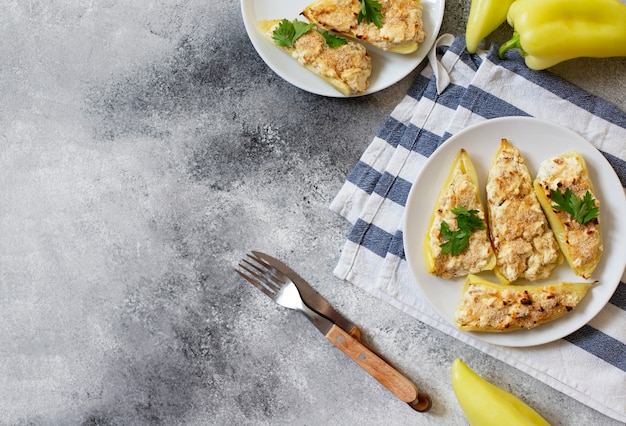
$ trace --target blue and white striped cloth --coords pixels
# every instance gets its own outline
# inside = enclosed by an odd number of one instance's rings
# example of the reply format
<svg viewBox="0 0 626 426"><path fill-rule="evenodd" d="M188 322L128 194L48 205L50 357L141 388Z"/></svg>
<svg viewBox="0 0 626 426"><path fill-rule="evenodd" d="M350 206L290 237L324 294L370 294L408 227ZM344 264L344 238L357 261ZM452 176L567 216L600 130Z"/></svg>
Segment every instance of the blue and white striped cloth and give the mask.
<svg viewBox="0 0 626 426"><path fill-rule="evenodd" d="M464 39L445 35L440 38L429 55L429 63L417 78L408 93L384 123L332 203L330 208L354 224L334 273L421 321L522 370L552 387L617 420L626 422L626 286L624 277L607 306L590 323L571 335L552 343L526 348L510 348L491 345L460 332L439 317L417 291L404 256L402 230L404 206L412 183L428 157L450 136L470 125L489 119L504 116L532 116L564 125L595 144L616 170L623 187L626 187L626 114L609 103L590 94L550 73L528 70L521 57L511 53L506 61L499 61L495 50L470 56L464 49Z"/></svg>

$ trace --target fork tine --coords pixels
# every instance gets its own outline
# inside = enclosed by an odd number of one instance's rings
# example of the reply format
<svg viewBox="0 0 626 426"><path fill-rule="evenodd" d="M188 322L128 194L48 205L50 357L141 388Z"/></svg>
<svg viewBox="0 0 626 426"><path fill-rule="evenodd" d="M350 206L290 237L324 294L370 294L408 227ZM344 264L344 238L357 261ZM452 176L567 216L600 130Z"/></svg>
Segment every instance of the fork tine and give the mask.
<svg viewBox="0 0 626 426"><path fill-rule="evenodd" d="M267 278L271 278L274 284L280 287L284 286L287 282L287 277L280 271L263 259L259 257L253 252L248 254L248 257L254 260L259 265L254 267L265 275L263 276L270 276Z"/></svg>
<svg viewBox="0 0 626 426"><path fill-rule="evenodd" d="M266 278L272 282L278 289L284 286L287 282L287 277L281 272L273 266L263 259L253 254L248 254L248 258L254 261L254 267Z"/></svg>
<svg viewBox="0 0 626 426"><path fill-rule="evenodd" d="M254 286L260 290L266 295L272 299L276 297L276 290L272 288L267 286L265 282L258 274L251 270L241 263L240 263L238 267L242 269L235 269L236 272Z"/></svg>
<svg viewBox="0 0 626 426"><path fill-rule="evenodd" d="M266 269L262 267L264 265L258 265L243 258L239 266L243 267L242 262L251 268L246 268L249 272L255 276L258 280L262 281L264 285L268 287L274 292L278 292L280 289L280 284L272 274Z"/></svg>

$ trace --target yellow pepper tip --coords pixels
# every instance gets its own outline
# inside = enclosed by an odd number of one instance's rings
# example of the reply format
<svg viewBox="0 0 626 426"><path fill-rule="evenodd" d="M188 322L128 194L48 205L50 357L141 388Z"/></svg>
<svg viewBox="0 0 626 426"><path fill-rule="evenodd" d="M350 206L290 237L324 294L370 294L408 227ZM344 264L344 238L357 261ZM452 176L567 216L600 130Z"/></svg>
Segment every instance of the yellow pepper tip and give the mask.
<svg viewBox="0 0 626 426"><path fill-rule="evenodd" d="M512 394L483 379L460 359L456 358L452 364L452 381L454 392L461 407L471 425L492 426L499 426L505 424L514 424L520 426L549 426L549 423L532 408Z"/></svg>

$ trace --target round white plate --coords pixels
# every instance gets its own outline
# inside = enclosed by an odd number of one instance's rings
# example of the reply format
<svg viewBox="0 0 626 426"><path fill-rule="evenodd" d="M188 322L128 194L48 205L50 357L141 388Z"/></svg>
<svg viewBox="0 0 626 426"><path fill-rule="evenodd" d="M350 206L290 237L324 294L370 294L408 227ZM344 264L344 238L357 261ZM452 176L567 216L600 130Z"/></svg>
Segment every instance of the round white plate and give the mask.
<svg viewBox="0 0 626 426"><path fill-rule="evenodd" d="M529 330L521 330L505 333L467 332L474 337L493 344L516 347L544 344L561 338L577 330L587 323L604 307L618 286L626 265L626 257L620 244L626 241L626 221L619 217L626 209L626 198L621 184L611 165L597 149L579 135L556 124L528 117L506 117L486 121L467 128L453 136L438 148L428 160L412 187L407 202L404 223L404 249L409 266L419 289L437 313L453 326L455 309L460 296L464 278L445 280L427 273L422 248L423 240L440 189L446 178L456 154L462 147L468 152L477 171L479 181L484 190L488 168L498 148L502 138L506 138L521 151L533 176L543 160L574 150L578 151L586 160L597 197L601 203L600 216L603 229L604 247L603 256L592 277L597 283L574 310L558 319ZM549 280L533 282L537 284L560 281L581 282L586 281L575 275L565 260L553 273ZM479 274L498 282L492 272Z"/></svg>
<svg viewBox="0 0 626 426"><path fill-rule="evenodd" d="M314 0L241 0L242 15L248 36L260 56L271 69L288 82L302 89L315 94L331 97L345 97L319 77L298 64L295 60L272 44L261 35L256 27L258 21L264 20L285 18L291 20L297 18L306 21L300 14L305 7L314 2ZM426 38L417 51L407 55L391 53L367 46L367 49L372 58L372 71L369 88L364 94L371 94L384 89L396 83L405 77L418 66L427 55L439 32L443 17L445 0L422 0L423 10L423 22Z"/></svg>

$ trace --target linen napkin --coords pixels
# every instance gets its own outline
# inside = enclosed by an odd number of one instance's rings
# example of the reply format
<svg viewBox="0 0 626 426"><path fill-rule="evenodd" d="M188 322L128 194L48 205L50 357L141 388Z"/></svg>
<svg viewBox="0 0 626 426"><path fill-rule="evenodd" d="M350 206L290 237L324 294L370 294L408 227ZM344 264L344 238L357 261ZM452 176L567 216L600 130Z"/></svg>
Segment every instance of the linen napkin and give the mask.
<svg viewBox="0 0 626 426"><path fill-rule="evenodd" d="M411 316L535 377L539 380L614 419L626 422L626 286L624 277L607 306L589 323L573 334L552 343L524 348L513 348L491 345L459 331L440 317L417 290L404 256L402 230L404 207L412 183L430 155L451 136L468 126L488 119L505 116L532 116L560 124L576 132L595 145L605 156L618 174L622 187L626 186L626 114L611 104L582 90L547 71L538 72L528 69L519 55L509 52L506 61L499 60L496 48L473 55L466 53L464 38L445 35L438 40L428 56L429 63L418 76L409 91L385 121L329 207L353 224L334 273Z"/></svg>

